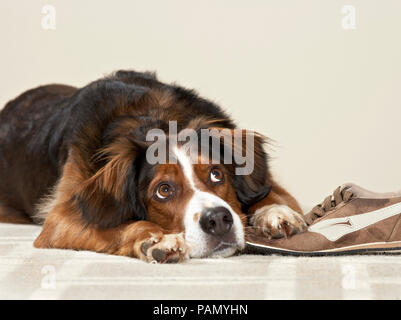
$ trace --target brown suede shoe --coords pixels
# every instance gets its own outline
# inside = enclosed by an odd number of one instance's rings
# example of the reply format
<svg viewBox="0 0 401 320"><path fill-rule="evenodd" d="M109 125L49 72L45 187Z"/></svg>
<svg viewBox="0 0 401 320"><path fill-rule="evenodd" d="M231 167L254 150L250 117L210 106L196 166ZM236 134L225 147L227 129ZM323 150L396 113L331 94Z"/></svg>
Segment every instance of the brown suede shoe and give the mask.
<svg viewBox="0 0 401 320"><path fill-rule="evenodd" d="M251 253L272 254L277 253L295 255L326 255L376 253L401 253L401 193L390 193L382 194L371 192L353 184L345 184L335 190L333 195L326 198L323 203L316 206L305 218L309 226L306 232L287 238L272 240L256 235L252 230L248 231L246 252Z"/></svg>

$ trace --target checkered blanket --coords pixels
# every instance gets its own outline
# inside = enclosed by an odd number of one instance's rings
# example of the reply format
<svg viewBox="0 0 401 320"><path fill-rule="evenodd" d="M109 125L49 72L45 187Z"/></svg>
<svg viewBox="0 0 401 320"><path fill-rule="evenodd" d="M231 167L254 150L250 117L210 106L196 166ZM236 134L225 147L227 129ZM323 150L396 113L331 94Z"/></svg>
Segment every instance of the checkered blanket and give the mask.
<svg viewBox="0 0 401 320"><path fill-rule="evenodd" d="M241 255L223 259L194 259L182 264L155 265L144 263L135 259L94 253L84 251L35 249L31 244L40 231L40 226L0 224L0 299L7 299L373 299L401 299L401 256L299 257Z"/></svg>

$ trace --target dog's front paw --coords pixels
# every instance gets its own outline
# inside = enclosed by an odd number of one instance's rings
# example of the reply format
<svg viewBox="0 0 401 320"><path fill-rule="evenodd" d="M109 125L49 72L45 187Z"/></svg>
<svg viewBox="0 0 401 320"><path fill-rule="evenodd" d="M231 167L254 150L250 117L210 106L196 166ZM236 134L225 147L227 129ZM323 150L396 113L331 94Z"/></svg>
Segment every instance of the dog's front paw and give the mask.
<svg viewBox="0 0 401 320"><path fill-rule="evenodd" d="M141 250L140 258L146 262L157 263L174 263L181 262L189 258L189 248L186 243L182 233L178 234L169 234L158 236L153 236L143 241L140 245L140 252Z"/></svg>
<svg viewBox="0 0 401 320"><path fill-rule="evenodd" d="M251 225L253 225L256 232L260 235L266 236L270 239L275 239L290 236L305 231L308 226L301 215L287 206L283 205L269 205L256 210L250 220Z"/></svg>

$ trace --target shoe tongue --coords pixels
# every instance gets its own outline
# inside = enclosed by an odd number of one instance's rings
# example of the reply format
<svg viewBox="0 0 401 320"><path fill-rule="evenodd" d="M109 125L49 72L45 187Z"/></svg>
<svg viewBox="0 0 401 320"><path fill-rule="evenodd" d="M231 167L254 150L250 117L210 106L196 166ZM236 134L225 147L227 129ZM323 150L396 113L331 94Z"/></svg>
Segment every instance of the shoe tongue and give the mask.
<svg viewBox="0 0 401 320"><path fill-rule="evenodd" d="M397 192L379 193L370 191L352 183L346 183L341 186L342 190L348 190L352 193L354 197L362 198L381 199L399 197L401 197L401 191Z"/></svg>
<svg viewBox="0 0 401 320"><path fill-rule="evenodd" d="M347 190L351 192L354 196L359 197L364 195L370 192L357 185L353 183L346 183L341 186L341 190Z"/></svg>

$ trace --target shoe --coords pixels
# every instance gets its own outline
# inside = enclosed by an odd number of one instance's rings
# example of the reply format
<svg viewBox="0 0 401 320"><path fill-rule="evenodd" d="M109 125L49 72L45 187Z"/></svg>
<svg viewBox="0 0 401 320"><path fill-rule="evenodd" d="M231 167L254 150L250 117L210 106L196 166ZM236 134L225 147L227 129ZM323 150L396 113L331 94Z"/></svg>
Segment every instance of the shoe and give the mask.
<svg viewBox="0 0 401 320"><path fill-rule="evenodd" d="M401 253L401 193L375 193L364 189L354 184L346 184L337 188L332 195L328 197L320 204L315 207L305 217L308 227L307 231L287 238L272 240L259 236L250 228L246 235L247 244L245 253L301 255L311 256L318 255L367 254L392 253Z"/></svg>

